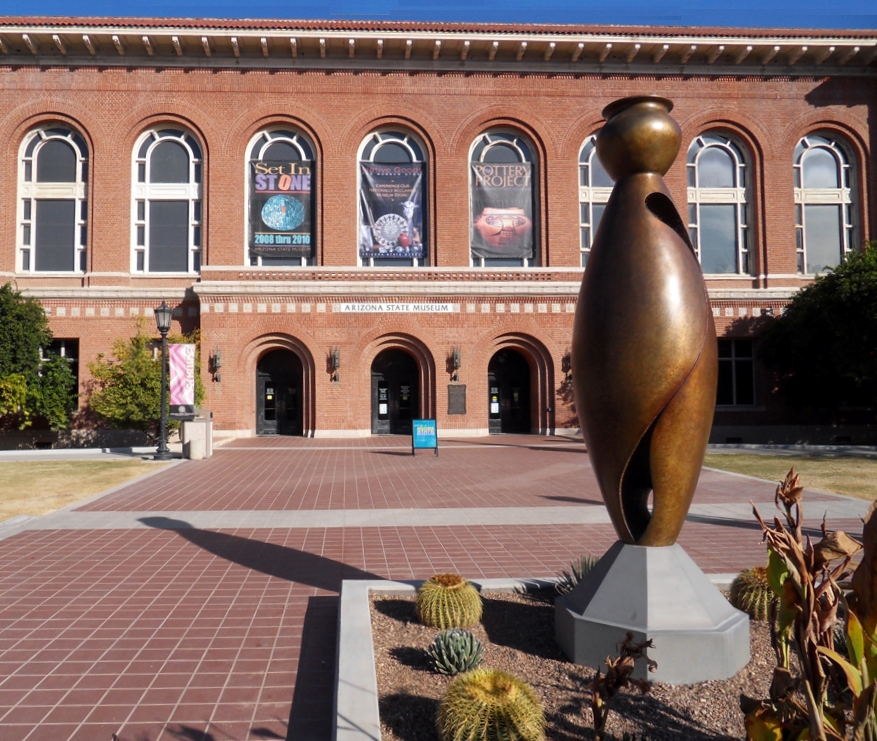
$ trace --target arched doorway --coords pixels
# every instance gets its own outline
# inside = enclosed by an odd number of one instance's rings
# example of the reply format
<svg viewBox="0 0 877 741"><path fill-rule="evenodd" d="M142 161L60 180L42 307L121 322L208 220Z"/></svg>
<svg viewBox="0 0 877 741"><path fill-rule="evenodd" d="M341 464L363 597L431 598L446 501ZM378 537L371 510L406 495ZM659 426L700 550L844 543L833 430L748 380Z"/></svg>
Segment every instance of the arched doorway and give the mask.
<svg viewBox="0 0 877 741"><path fill-rule="evenodd" d="M398 349L389 349L380 353L372 363L372 382L371 386L372 406L372 434L412 434L412 419L420 415L419 397L420 373L417 361L405 351Z"/></svg>
<svg viewBox="0 0 877 741"><path fill-rule="evenodd" d="M530 370L527 359L520 353L508 347L495 353L488 364L489 420L489 430L490 434L509 433L531 433L530 408Z"/></svg>
<svg viewBox="0 0 877 741"><path fill-rule="evenodd" d="M258 361L256 377L256 402L257 412L256 431L257 435L303 435L302 419L303 375L302 363L297 355L289 350L277 349L267 353Z"/></svg>

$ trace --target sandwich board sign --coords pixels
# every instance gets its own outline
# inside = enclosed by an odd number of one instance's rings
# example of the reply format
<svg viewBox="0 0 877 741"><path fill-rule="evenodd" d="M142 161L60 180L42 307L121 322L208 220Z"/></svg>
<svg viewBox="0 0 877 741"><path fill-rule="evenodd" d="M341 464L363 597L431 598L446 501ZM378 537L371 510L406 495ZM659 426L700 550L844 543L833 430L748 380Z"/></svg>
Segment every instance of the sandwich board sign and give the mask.
<svg viewBox="0 0 877 741"><path fill-rule="evenodd" d="M412 455L416 455L417 448L430 449L434 449L436 457L438 454L437 429L436 420L432 419L422 420L416 419L412 421Z"/></svg>

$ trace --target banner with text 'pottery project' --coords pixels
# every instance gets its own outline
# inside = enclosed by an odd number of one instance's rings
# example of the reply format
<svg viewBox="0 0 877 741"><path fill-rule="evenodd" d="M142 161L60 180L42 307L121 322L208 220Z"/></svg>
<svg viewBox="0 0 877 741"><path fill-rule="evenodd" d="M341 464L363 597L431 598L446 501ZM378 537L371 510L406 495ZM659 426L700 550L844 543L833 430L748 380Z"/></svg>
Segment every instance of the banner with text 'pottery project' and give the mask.
<svg viewBox="0 0 877 741"><path fill-rule="evenodd" d="M407 163L401 165L360 162L360 203L359 252L362 259L375 258L422 259L426 253L426 244L423 226L423 163Z"/></svg>
<svg viewBox="0 0 877 741"><path fill-rule="evenodd" d="M470 242L472 255L476 258L533 258L533 209L532 168L530 163L494 164L472 162L470 173L471 213L473 222L471 226Z"/></svg>

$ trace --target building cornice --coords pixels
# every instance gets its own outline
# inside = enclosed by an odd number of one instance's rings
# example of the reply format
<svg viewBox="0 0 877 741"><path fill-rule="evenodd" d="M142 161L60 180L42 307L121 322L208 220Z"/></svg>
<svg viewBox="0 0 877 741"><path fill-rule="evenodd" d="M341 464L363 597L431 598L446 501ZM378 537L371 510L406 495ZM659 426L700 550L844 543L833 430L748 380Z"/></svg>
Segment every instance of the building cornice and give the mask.
<svg viewBox="0 0 877 741"><path fill-rule="evenodd" d="M330 70L346 69L367 70L560 73L800 76L857 76L873 74L877 57L877 31L836 31L707 29L609 26L603 27L490 24L435 24L329 21L260 21L0 18L0 62L20 66L94 66Z"/></svg>

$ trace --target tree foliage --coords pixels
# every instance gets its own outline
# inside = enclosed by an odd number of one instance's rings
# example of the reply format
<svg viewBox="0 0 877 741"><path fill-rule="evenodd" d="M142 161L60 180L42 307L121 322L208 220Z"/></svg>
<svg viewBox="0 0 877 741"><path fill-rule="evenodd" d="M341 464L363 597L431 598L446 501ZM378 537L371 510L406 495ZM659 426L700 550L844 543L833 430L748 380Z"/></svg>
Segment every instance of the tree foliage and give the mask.
<svg viewBox="0 0 877 741"><path fill-rule="evenodd" d="M775 372L779 389L795 405L836 410L841 407L861 407L874 408L877 404L877 240L865 244L861 251L850 254L843 264L833 269L797 294L780 317L770 322L762 336L761 355L767 366Z"/></svg>
<svg viewBox="0 0 877 741"><path fill-rule="evenodd" d="M0 415L6 424L24 428L32 424L34 418L43 418L53 430L69 426L71 413L77 405L76 380L66 360L48 352L53 337L43 308L37 300L24 297L8 283L0 288Z"/></svg>
<svg viewBox="0 0 877 741"><path fill-rule="evenodd" d="M157 436L161 410L161 370L160 353L154 356L153 349L160 341L150 335L142 318L137 324L134 336L127 338L120 338L114 341L111 358L100 354L88 366L93 379L88 403L91 410L115 428L142 430L152 438ZM200 364L200 333L196 330L189 335L168 335L168 343L195 343L199 348L196 352L195 396L196 404L200 404L204 396L204 391L198 370ZM169 429L177 427L178 423L169 421Z"/></svg>

